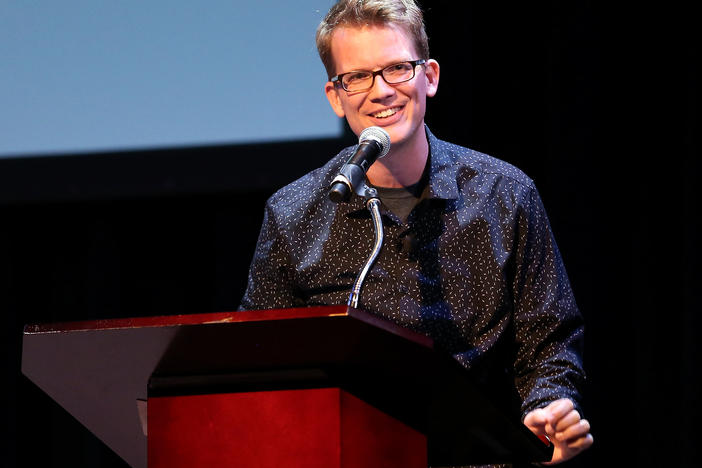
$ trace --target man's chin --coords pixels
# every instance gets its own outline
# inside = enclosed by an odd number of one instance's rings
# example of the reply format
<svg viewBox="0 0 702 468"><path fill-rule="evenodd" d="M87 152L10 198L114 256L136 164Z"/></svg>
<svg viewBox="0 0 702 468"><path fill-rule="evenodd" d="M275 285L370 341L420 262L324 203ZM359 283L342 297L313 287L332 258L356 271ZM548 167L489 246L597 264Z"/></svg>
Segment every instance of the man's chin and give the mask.
<svg viewBox="0 0 702 468"><path fill-rule="evenodd" d="M390 126L388 127L383 127L383 129L387 131L390 136L391 146L401 146L405 144L410 138L411 134L407 129L400 126Z"/></svg>
<svg viewBox="0 0 702 468"><path fill-rule="evenodd" d="M363 123L364 126L355 134L360 135L361 131L368 127L375 126L379 127L386 131L390 135L391 148L397 146L402 146L409 140L412 133L411 131L403 121L398 121L394 123L390 123L386 125L381 122L368 121ZM382 123L379 126L378 123Z"/></svg>

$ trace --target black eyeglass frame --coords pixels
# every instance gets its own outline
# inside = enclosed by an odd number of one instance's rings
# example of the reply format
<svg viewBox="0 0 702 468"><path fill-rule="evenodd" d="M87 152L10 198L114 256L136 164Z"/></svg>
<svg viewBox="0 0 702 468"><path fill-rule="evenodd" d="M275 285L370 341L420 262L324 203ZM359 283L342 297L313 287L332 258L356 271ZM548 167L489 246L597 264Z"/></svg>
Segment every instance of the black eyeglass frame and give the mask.
<svg viewBox="0 0 702 468"><path fill-rule="evenodd" d="M394 63L376 71L360 70L354 70L334 76L329 80L336 86L341 86L346 92L363 92L369 90L374 86L375 79L379 74L389 85L400 84L412 80L416 75L416 65L425 65L428 59L419 59L417 60L410 60ZM346 75L359 72L370 73L371 75L371 81L369 87L357 90L350 91L343 85L343 77ZM412 76L405 80L397 82L391 83L384 77L383 72L399 64L403 64L404 63L408 63L412 65Z"/></svg>

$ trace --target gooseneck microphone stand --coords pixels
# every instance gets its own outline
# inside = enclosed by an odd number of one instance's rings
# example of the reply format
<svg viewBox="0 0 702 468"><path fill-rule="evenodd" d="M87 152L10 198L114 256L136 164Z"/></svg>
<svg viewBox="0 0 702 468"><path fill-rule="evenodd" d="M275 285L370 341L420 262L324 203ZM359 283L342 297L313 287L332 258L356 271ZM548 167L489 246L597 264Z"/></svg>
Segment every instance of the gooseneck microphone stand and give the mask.
<svg viewBox="0 0 702 468"><path fill-rule="evenodd" d="M359 136L359 144L349 159L332 182L329 191L329 199L335 203L348 202L353 192L366 199L365 204L372 217L375 233L375 240L371 253L357 276L348 300L347 305L356 308L358 304L363 281L370 270L382 247L383 241L383 226L379 209L380 203L377 190L368 186L365 182L365 176L368 169L376 160L388 154L390 147L390 135L382 128L374 126L363 129Z"/></svg>
<svg viewBox="0 0 702 468"><path fill-rule="evenodd" d="M361 194L366 200L365 205L370 212L373 222L375 235L373 248L368 258L359 273L353 285L351 293L348 300L347 305L355 308L357 307L363 282L366 276L376 259L382 247L384 237L382 221L379 208L380 206L380 201L377 195L377 190L369 187L364 183L358 192L364 192Z"/></svg>

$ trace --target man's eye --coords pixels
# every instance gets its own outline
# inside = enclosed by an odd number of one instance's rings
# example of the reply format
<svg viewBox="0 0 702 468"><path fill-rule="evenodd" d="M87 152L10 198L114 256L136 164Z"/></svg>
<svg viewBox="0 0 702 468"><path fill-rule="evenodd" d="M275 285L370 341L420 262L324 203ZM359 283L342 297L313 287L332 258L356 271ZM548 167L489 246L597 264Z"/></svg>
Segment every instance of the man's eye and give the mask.
<svg viewBox="0 0 702 468"><path fill-rule="evenodd" d="M394 65L390 65L386 70L391 73L402 73L407 71L411 69L412 67L408 66L410 65L406 63L398 63Z"/></svg>
<svg viewBox="0 0 702 468"><path fill-rule="evenodd" d="M356 82L364 80L368 78L370 74L366 73L354 73L346 76L346 81L349 82Z"/></svg>

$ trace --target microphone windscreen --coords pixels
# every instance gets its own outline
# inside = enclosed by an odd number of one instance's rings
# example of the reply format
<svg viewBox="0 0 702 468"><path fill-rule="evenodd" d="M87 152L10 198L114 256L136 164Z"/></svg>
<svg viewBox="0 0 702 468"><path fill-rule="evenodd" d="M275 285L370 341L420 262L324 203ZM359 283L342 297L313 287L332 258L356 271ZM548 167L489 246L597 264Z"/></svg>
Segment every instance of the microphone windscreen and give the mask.
<svg viewBox="0 0 702 468"><path fill-rule="evenodd" d="M390 138L389 134L385 130L380 127L375 126L371 126L364 129L359 136L359 144L365 141L373 140L377 142L381 147L381 151L377 158L382 158L389 152L390 146Z"/></svg>

